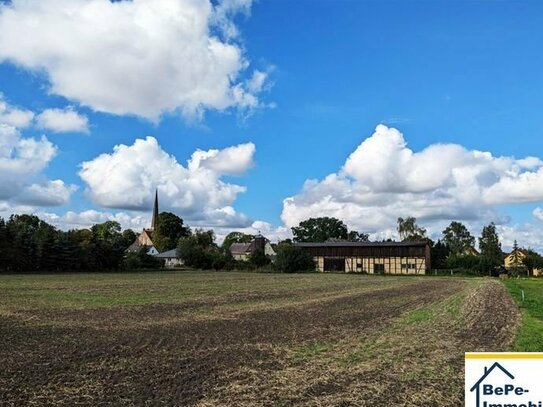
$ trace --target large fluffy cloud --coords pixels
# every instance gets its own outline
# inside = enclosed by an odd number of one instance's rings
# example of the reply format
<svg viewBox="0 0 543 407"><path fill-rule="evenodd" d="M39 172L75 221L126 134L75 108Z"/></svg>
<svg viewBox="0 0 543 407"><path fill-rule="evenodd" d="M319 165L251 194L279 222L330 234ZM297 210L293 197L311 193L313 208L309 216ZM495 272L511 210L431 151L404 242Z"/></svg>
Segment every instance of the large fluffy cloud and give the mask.
<svg viewBox="0 0 543 407"><path fill-rule="evenodd" d="M491 153L471 150L455 144L434 144L418 152L408 149L404 136L397 130L380 124L371 136L363 141L349 157L338 172L329 175L322 180L308 180L298 195L284 199L282 217L286 225L293 226L306 218L318 216L332 216L342 219L352 227L373 233L375 237L393 236L397 217L414 216L426 224L442 225L444 221L456 220L475 221L489 221L498 219L497 204L543 201L543 163L539 158L529 157L518 159L511 157L495 157Z"/></svg>
<svg viewBox="0 0 543 407"><path fill-rule="evenodd" d="M136 115L155 120L163 113L177 111L191 117L200 115L207 109L223 110L232 107L246 111L261 106L257 94L263 89L266 74L260 71L247 72L249 63L237 38L238 33L232 19L237 12L249 12L251 0L224 0L215 5L209 0L134 0L130 1L90 0L46 0L36 1L14 0L0 6L0 60L7 60L23 68L46 73L52 92L102 112Z"/></svg>
<svg viewBox="0 0 543 407"><path fill-rule="evenodd" d="M66 185L62 180L49 180L41 173L57 153L56 147L44 136L38 139L22 137L20 133L16 128L4 123L0 123L0 186L0 201L5 204L9 202L19 204L41 206L54 206L61 205L67 202L75 187L70 185Z"/></svg>
<svg viewBox="0 0 543 407"><path fill-rule="evenodd" d="M245 187L225 182L221 178L226 175L240 175L252 166L255 147L252 143L243 144L221 150L195 151L185 167L174 158L162 149L155 138L149 136L145 139L137 139L133 145L117 145L111 154L103 154L90 161L82 163L79 175L87 185L87 194L94 203L103 207L136 210L147 209L151 207L154 190L158 187L161 205L177 212L193 224L205 226L240 227L246 226L251 223L244 215L235 211L232 205L238 194L245 191Z"/></svg>

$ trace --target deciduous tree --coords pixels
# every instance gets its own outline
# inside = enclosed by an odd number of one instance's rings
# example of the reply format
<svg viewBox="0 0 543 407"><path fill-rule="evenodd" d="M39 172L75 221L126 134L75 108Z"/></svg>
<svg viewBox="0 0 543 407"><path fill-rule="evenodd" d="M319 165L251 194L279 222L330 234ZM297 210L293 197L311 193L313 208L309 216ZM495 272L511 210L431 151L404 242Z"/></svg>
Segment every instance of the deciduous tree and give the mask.
<svg viewBox="0 0 543 407"><path fill-rule="evenodd" d="M176 248L178 242L180 238L189 236L190 232L190 229L184 226L183 219L173 213L167 212L161 212L158 217L157 223L153 235L153 242L156 248L160 252L162 252Z"/></svg>
<svg viewBox="0 0 543 407"><path fill-rule="evenodd" d="M411 217L403 218L399 217L397 220L397 230L400 236L400 241L423 241L427 239L426 234L426 229L422 228L417 225L415 217Z"/></svg>
<svg viewBox="0 0 543 407"><path fill-rule="evenodd" d="M336 239L352 241L368 241L368 235L357 231L349 231L344 222L336 218L326 217L320 217L318 218L311 218L301 222L297 227L291 228L294 242L324 242L330 239Z"/></svg>
<svg viewBox="0 0 543 407"><path fill-rule="evenodd" d="M475 238L471 234L464 224L463 226L462 222L452 221L448 227L443 230L443 242L449 249L452 255L466 255L469 248L474 246L475 242Z"/></svg>

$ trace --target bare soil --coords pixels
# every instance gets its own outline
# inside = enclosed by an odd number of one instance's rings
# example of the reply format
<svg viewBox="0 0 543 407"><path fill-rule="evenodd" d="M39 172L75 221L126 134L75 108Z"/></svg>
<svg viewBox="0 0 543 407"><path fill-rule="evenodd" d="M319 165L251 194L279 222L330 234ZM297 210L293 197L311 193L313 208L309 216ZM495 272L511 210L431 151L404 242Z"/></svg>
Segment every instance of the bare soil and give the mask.
<svg viewBox="0 0 543 407"><path fill-rule="evenodd" d="M462 377L463 351L507 349L514 334L519 312L499 282L486 282L473 286L461 280L444 279L406 280L406 285L318 300L322 290L316 290L314 300L301 305L242 311L234 313L220 312L220 307L257 299L279 301L288 298L287 294L244 294L215 300L187 302L183 304L109 308L94 310L69 310L29 311L16 315L0 317L0 406L40 405L93 406L172 406L335 405L339 406L362 405L453 405L461 400L462 389L436 383L415 368L411 376L408 365L418 360L422 365L452 366L451 376ZM402 324L402 318L410 312L437 304L455 295L462 297L458 315L436 315L426 324ZM204 318L191 318L191 313L202 310L211 312ZM443 345L451 354L438 351ZM428 384L435 387L434 392L423 386ZM381 344L375 349L367 343ZM406 371L398 375L398 366Z"/></svg>

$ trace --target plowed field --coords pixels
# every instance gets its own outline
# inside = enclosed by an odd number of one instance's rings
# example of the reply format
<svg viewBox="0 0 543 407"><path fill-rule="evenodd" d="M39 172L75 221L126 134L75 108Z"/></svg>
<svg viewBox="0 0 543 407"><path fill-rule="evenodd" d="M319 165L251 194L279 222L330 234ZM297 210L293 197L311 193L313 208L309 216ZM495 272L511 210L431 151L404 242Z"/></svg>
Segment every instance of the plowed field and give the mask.
<svg viewBox="0 0 543 407"><path fill-rule="evenodd" d="M500 351L509 348L518 324L519 313L502 284L491 280L333 275L300 275L221 273L151 273L115 275L0 276L0 404L8 406L36 405L205 406L385 406L458 406L463 404L463 352L483 350Z"/></svg>

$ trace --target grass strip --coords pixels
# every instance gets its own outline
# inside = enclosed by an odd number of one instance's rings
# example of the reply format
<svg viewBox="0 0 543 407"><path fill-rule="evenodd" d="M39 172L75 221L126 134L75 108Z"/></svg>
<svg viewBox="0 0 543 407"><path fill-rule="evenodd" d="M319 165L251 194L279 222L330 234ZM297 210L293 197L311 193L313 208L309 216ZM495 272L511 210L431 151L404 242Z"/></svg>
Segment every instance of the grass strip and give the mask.
<svg viewBox="0 0 543 407"><path fill-rule="evenodd" d="M537 279L509 279L504 282L509 291L519 306L522 312L522 322L513 345L513 351L526 352L539 352L543 351L543 280ZM524 291L524 300L521 292Z"/></svg>

